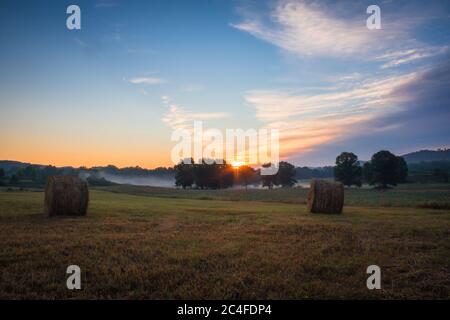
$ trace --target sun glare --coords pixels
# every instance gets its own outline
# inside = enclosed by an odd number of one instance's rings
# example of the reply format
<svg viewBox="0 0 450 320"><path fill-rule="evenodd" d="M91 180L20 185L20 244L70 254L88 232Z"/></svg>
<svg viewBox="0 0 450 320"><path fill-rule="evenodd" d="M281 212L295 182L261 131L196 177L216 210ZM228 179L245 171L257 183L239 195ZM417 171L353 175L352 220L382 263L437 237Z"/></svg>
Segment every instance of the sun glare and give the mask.
<svg viewBox="0 0 450 320"><path fill-rule="evenodd" d="M231 163L234 168L238 168L246 163L243 163L245 162L240 161L235 161Z"/></svg>

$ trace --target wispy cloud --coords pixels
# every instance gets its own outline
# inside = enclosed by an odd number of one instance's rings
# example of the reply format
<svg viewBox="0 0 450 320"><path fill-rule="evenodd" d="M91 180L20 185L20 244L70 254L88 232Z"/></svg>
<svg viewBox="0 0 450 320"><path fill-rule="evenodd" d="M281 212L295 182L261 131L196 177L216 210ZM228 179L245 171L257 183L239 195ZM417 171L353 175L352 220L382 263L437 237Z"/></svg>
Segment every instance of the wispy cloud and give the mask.
<svg viewBox="0 0 450 320"><path fill-rule="evenodd" d="M167 82L166 80L162 78L152 77L137 77L136 78L132 78L129 82L133 84L139 84L154 85L163 84Z"/></svg>
<svg viewBox="0 0 450 320"><path fill-rule="evenodd" d="M171 97L167 95L163 95L161 98L162 102L165 104L169 104L171 100Z"/></svg>
<svg viewBox="0 0 450 320"><path fill-rule="evenodd" d="M353 72L353 73L336 76L329 77L329 81L338 82L350 82L361 79L362 78L362 74L358 72Z"/></svg>
<svg viewBox="0 0 450 320"><path fill-rule="evenodd" d="M376 57L376 60L388 61L381 66L382 69L388 68L395 67L403 64L412 62L418 60L433 57L438 55L447 53L449 49L448 45L443 46L437 46L425 47L413 49L401 50L388 52L380 56Z"/></svg>
<svg viewBox="0 0 450 320"><path fill-rule="evenodd" d="M193 125L193 121L201 121L217 119L225 118L229 114L222 112L195 112L188 110L181 106L174 104L170 103L172 99L167 96L163 96L162 99L163 103L167 105L169 109L161 120L173 129L180 129L191 130Z"/></svg>
<svg viewBox="0 0 450 320"><path fill-rule="evenodd" d="M259 120L266 121L272 121L288 119L294 116L300 116L304 119L318 115L352 112L366 112L368 106L373 107L383 105L386 101L386 97L396 88L411 80L415 75L415 73L405 75L368 81L348 91L343 91L313 95L296 95L295 93L283 91L251 91L245 96L246 101L256 109L256 115Z"/></svg>
<svg viewBox="0 0 450 320"><path fill-rule="evenodd" d="M256 117L268 127L279 129L281 141L281 155L288 156L318 149L325 144L366 134L383 132L398 129L401 122L390 121L383 123L377 120L384 118L397 119L393 115L403 114L418 99L416 92L424 90L416 84L429 78L424 76L428 67L432 66L440 56L449 52L449 45L428 45L419 41L414 31L432 13L441 12L435 8L419 16L411 16L415 11L408 8L401 15L391 11L382 13L382 30L367 30L364 4L357 3L349 9L347 2L343 10L342 4L329 1L278 0L270 9L268 13L256 10L242 11L243 20L231 26L250 34L296 56L303 61L313 58L317 61L351 59L368 67L346 74L329 74L321 79L331 85L320 90L311 89L318 85L313 82L311 87L303 82L298 90L288 89L256 90L248 91L245 96L246 103L254 108ZM391 68L419 61L428 63L416 66L416 71L390 70ZM434 93L438 85L434 82L423 86ZM434 102L443 107L444 103L435 97ZM319 71L326 74L326 64ZM377 70L372 77L367 70ZM445 100L443 93L439 91L438 97Z"/></svg>
<svg viewBox="0 0 450 320"><path fill-rule="evenodd" d="M298 55L303 56L346 56L362 52L367 52L379 46L379 42L373 37L379 37L366 28L365 20L360 18L344 19L332 15L333 9L325 10L316 5L312 5L301 2L291 1L280 1L272 13L270 13L270 23L262 23L260 19L250 18L246 18L244 22L231 25L238 29L249 33L256 37L269 42L281 48Z"/></svg>
<svg viewBox="0 0 450 320"><path fill-rule="evenodd" d="M342 138L354 133L355 126L360 126L366 122L393 112L399 111L399 106L409 101L409 96L397 94L401 88L411 83L419 77L420 73L414 72L409 74L378 79L367 80L351 89L342 91L312 95L298 95L293 92L273 90L269 91L249 91L245 97L248 104L255 109L257 118L266 123L267 127L280 129L281 151L284 156L288 156L292 154L311 151L323 144Z"/></svg>
<svg viewBox="0 0 450 320"><path fill-rule="evenodd" d="M358 14L351 14L352 9L344 11L349 13L344 16L336 13L343 11L339 3L335 4L313 1L280 0L269 14L255 15L244 15L243 21L230 26L273 44L282 49L301 57L323 57L348 58L371 61L379 61L383 62L382 68L388 68L444 53L448 50L448 46L443 47L427 46L417 40L412 34L412 30L425 20L422 16L420 19L389 16L383 13L382 30L368 30L366 26L366 20L365 10L361 9Z"/></svg>

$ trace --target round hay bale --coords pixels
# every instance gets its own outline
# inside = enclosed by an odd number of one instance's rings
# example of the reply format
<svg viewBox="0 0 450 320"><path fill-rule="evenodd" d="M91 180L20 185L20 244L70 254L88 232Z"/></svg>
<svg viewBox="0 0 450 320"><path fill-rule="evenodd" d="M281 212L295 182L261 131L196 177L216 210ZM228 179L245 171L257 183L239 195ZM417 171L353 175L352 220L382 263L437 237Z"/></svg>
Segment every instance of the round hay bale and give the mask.
<svg viewBox="0 0 450 320"><path fill-rule="evenodd" d="M310 189L308 194L307 205L308 211L312 213L329 213L338 214L342 213L343 206L344 202L344 187L342 183L336 182L330 182L322 180L312 180L310 185Z"/></svg>
<svg viewBox="0 0 450 320"><path fill-rule="evenodd" d="M45 208L45 212L50 216L86 216L89 199L89 192L87 183L79 178L71 176L52 176L48 178L45 190L45 198L44 202Z"/></svg>

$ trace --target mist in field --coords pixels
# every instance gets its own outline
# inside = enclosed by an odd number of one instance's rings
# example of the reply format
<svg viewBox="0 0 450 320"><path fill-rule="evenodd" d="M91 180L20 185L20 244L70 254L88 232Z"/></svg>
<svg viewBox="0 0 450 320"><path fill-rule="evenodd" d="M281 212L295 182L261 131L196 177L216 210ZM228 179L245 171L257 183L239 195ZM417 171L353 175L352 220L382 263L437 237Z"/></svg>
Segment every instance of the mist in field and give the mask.
<svg viewBox="0 0 450 320"><path fill-rule="evenodd" d="M174 177L160 178L161 177L143 176L121 175L117 175L102 171L98 171L95 175L87 172L80 174L81 179L86 179L90 176L94 176L98 178L103 178L108 181L119 184L124 184L140 186L164 187L169 188L175 188L175 181ZM256 184L250 184L246 187L240 184L236 184L230 188L233 189L266 189L260 183ZM309 188L310 180L308 179L302 180L296 182L294 187ZM274 186L275 189L281 186Z"/></svg>
<svg viewBox="0 0 450 320"><path fill-rule="evenodd" d="M133 176L119 175L111 174L103 171L99 171L94 175L98 178L103 178L108 181L119 184L126 184L140 186L147 186L160 187L175 188L175 182L174 178L163 178L148 176L150 175L144 176ZM83 172L85 173L80 174L80 178L85 179L93 175L87 172Z"/></svg>
<svg viewBox="0 0 450 320"><path fill-rule="evenodd" d="M175 187L175 179L168 179L152 177L142 177L124 176L120 176L104 173L100 173L100 176L104 178L109 181L120 184L128 184L142 186L168 187Z"/></svg>

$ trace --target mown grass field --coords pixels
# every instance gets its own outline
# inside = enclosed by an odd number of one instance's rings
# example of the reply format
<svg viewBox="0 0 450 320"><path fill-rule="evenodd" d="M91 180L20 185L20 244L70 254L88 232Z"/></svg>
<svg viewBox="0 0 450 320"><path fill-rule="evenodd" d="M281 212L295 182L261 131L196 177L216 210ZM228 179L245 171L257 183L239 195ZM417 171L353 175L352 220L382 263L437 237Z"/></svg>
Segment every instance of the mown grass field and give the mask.
<svg viewBox="0 0 450 320"><path fill-rule="evenodd" d="M181 198L207 200L255 201L275 202L304 204L306 203L308 188L279 188L271 190L263 189L232 189L214 190L178 189L124 185L111 186L98 188L99 190L136 195L172 198ZM390 206L403 207L432 207L450 209L450 184L405 184L386 191L377 191L370 188L346 188L345 193L345 204L351 206L392 207Z"/></svg>
<svg viewBox="0 0 450 320"><path fill-rule="evenodd" d="M0 299L42 298L47 299L84 298L121 299L331 299L450 299L450 211L447 206L450 198L450 187L443 185L413 185L385 191L346 189L346 204L343 215L307 214L304 202L307 189L201 191L121 186L92 190L88 216L80 218L49 218L43 215L43 192L0 190ZM72 264L80 265L82 272L82 290L72 292L66 288L66 267ZM373 264L380 265L382 272L382 290L366 289L366 267Z"/></svg>

